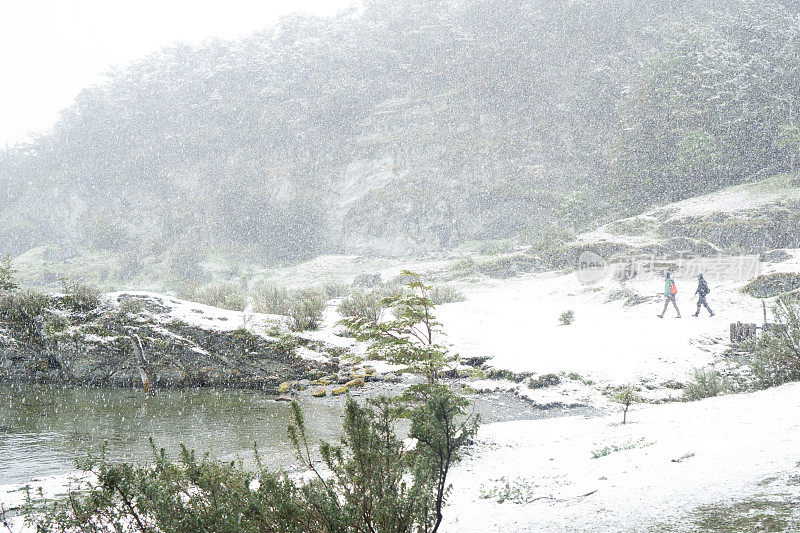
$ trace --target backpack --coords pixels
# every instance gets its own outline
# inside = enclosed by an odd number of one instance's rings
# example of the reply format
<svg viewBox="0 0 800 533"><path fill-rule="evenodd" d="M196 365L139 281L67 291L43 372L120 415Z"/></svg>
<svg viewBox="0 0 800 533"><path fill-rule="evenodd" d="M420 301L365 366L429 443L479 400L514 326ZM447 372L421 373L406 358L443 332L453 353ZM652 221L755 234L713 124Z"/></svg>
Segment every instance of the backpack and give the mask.
<svg viewBox="0 0 800 533"><path fill-rule="evenodd" d="M670 294L673 295L677 294L677 288L673 280L670 283Z"/></svg>

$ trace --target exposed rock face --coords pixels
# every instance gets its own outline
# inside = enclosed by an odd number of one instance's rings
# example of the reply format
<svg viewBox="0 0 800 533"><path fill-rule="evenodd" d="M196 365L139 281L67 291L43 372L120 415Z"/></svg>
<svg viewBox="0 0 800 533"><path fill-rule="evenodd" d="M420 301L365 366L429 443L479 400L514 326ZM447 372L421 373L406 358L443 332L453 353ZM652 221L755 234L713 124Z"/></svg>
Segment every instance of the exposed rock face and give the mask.
<svg viewBox="0 0 800 533"><path fill-rule="evenodd" d="M51 298L52 303L36 320L40 326L34 336L11 321L0 322L0 381L20 381L123 386L141 386L141 380L136 358L130 342L131 335L137 335L141 339L144 356L156 386L168 387L208 386L256 388L272 391L283 381L324 375L327 365L297 357L294 348L303 339L285 339L269 337L244 328L225 330L189 324L174 317L159 298L134 296L138 303L136 312L124 311L117 301L107 301L100 307L87 313L72 312L58 297Z"/></svg>

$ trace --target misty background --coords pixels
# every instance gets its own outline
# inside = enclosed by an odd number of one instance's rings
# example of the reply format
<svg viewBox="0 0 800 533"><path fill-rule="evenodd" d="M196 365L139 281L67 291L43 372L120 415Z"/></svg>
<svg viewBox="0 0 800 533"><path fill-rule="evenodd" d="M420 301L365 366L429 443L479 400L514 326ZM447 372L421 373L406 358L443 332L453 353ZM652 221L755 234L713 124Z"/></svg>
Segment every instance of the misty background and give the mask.
<svg viewBox="0 0 800 533"><path fill-rule="evenodd" d="M460 1L372 0L330 16L294 15L244 36L165 46L138 60L112 68L103 79L82 90L49 132L0 150L0 254L83 265L104 286L140 284L148 280L202 280L210 257L230 263L289 264L324 254L421 255L495 242L527 244L570 239L574 233L657 205L795 169L800 137L796 124L800 94L800 3L792 1L714 0L573 0L466 0Z"/></svg>

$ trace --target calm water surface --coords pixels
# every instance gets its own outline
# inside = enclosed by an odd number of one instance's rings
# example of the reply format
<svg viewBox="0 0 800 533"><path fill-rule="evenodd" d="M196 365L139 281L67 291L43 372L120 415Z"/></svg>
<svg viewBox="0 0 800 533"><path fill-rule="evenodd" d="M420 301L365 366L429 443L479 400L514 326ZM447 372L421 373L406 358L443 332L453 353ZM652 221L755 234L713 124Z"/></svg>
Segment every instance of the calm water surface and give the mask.
<svg viewBox="0 0 800 533"><path fill-rule="evenodd" d="M246 466L253 466L253 443L257 444L265 466L291 469L296 463L285 431L290 420L289 407L258 391L201 389L179 390L157 390L155 396L147 397L138 389L110 388L54 388L33 385L13 386L0 385L0 485L22 483L52 475L75 471L75 459L97 450L105 440L109 457L116 460L147 461L152 455L148 437L153 437L157 446L165 448L171 457L176 457L180 443L201 452L223 460L242 460ZM473 397L474 407L484 422L539 418L587 413L574 410L540 410L510 394L501 393ZM308 398L301 398L310 442L335 439L341 432L342 398ZM358 394L374 394L382 389L359 389Z"/></svg>

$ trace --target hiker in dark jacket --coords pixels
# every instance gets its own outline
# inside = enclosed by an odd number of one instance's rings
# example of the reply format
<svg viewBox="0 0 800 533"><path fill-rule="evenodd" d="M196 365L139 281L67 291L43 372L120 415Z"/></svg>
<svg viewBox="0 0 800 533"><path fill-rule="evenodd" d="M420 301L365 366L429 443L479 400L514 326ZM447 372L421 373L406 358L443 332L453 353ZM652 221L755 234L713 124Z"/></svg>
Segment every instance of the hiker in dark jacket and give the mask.
<svg viewBox="0 0 800 533"><path fill-rule="evenodd" d="M677 305L676 300L675 294L677 293L677 289L671 277L669 272L667 272L665 278L665 287L664 291L665 301L664 308L661 314L657 315L657 316L662 319L667 310L668 306L671 301L677 313L677 318L681 318L681 315Z"/></svg>
<svg viewBox="0 0 800 533"><path fill-rule="evenodd" d="M710 314L710 316L714 316L714 312L710 308L706 300L706 295L710 293L710 289L702 274L700 274L698 278L698 285L697 289L695 293L699 296L697 304L697 312L692 316L696 317L698 316L702 305L707 309Z"/></svg>

